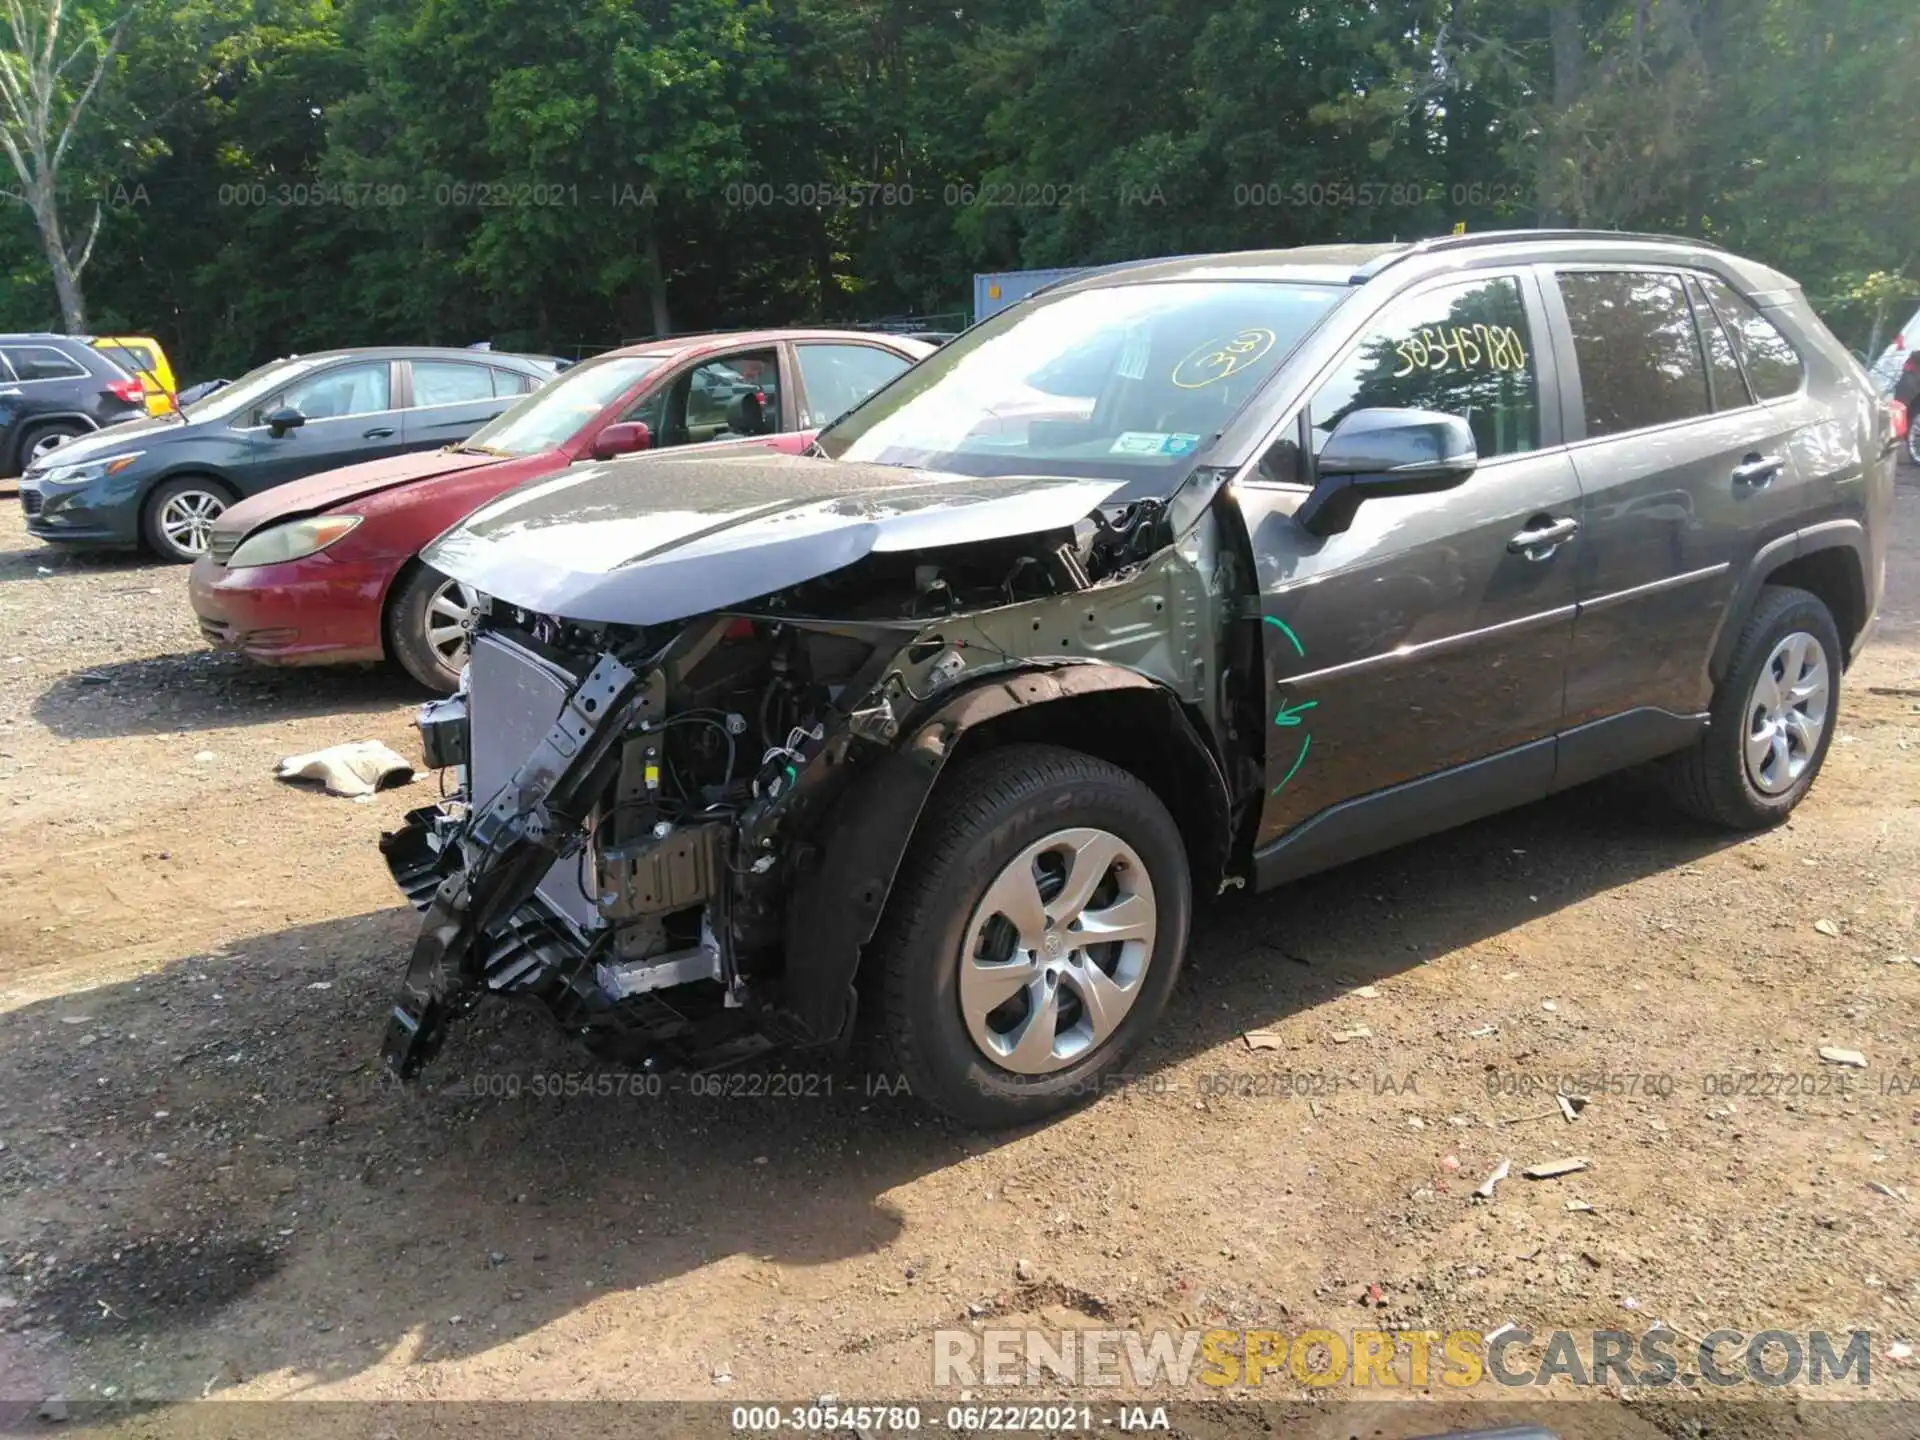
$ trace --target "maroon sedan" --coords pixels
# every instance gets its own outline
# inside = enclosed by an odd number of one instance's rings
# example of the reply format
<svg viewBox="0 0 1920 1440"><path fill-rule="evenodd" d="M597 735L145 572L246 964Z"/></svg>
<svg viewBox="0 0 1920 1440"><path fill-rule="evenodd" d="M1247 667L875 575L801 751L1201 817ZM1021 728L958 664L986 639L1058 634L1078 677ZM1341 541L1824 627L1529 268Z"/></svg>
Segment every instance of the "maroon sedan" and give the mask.
<svg viewBox="0 0 1920 1440"><path fill-rule="evenodd" d="M434 690L455 688L479 598L417 558L427 542L506 489L574 465L657 447L728 440L800 451L817 428L859 402L934 348L906 337L875 333L787 330L662 339L619 349L574 366L455 446L350 466L275 488L231 506L215 523L208 552L193 567L189 592L204 635L214 646L277 665L392 660Z"/></svg>

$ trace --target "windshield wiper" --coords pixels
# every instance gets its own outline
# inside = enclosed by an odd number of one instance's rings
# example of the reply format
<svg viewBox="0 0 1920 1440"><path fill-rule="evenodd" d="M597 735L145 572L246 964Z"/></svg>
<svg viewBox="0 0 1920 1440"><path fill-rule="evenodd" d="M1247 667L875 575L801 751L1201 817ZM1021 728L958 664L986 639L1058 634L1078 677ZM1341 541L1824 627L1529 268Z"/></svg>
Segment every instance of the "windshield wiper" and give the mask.
<svg viewBox="0 0 1920 1440"><path fill-rule="evenodd" d="M486 455L498 458L508 458L508 452L484 445L475 445L467 443L461 443L447 447L450 453Z"/></svg>

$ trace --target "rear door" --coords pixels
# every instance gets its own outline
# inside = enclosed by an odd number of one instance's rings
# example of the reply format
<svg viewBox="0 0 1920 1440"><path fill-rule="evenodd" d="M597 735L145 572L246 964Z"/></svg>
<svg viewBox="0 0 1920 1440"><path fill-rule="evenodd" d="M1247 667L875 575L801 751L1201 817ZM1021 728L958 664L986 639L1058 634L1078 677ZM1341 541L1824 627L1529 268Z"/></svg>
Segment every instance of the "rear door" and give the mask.
<svg viewBox="0 0 1920 1440"><path fill-rule="evenodd" d="M399 453L406 447L403 437L404 411L395 404L400 378L395 373L399 364L382 358L342 362L301 377L281 392L256 404L246 417L250 464L234 476L248 494L310 474ZM281 408L298 409L306 422L280 436L272 435L265 418Z"/></svg>
<svg viewBox="0 0 1920 1440"><path fill-rule="evenodd" d="M1650 266L1568 266L1555 269L1547 294L1562 318L1571 452L1580 482L1579 610L1567 687L1566 724L1569 730L1618 716L1635 717L1627 748L1653 753L1685 741L1690 730L1662 718L1698 716L1711 701L1707 659L1745 561L1770 533L1791 524L1798 476L1790 458L1791 418L1756 400L1725 332L1706 304L1697 276ZM1643 755L1608 746L1584 747L1576 736L1563 746L1562 785Z"/></svg>
<svg viewBox="0 0 1920 1440"><path fill-rule="evenodd" d="M1268 686L1261 880L1265 884L1547 793L1574 610L1574 556L1584 536L1527 546L1525 536L1565 526L1577 509L1578 489L1562 436L1537 281L1522 270L1435 282L1390 303L1320 381L1306 407L1234 488L1257 562ZM1313 481L1312 459L1347 412L1375 406L1441 410L1469 420L1481 462L1466 482L1449 492L1366 501L1349 530L1320 540L1292 520ZM1445 783L1405 787L1445 773Z"/></svg>
<svg viewBox="0 0 1920 1440"><path fill-rule="evenodd" d="M521 392L502 387L499 379L509 373L478 361L438 359L404 362L410 373L410 400L402 421L406 450L431 449L462 441L508 406Z"/></svg>

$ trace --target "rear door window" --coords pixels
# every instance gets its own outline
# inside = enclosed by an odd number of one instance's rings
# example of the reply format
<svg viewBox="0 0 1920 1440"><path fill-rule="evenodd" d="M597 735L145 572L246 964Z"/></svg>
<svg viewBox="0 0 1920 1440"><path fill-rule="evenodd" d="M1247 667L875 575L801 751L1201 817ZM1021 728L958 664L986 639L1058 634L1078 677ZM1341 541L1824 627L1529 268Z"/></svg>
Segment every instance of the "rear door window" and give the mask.
<svg viewBox="0 0 1920 1440"><path fill-rule="evenodd" d="M413 387L413 403L416 408L467 403L495 398L492 367L456 361L413 361L412 365Z"/></svg>
<svg viewBox="0 0 1920 1440"><path fill-rule="evenodd" d="M845 413L908 367L909 360L896 352L868 345L802 343L795 348L807 403L799 421L801 428L822 426Z"/></svg>
<svg viewBox="0 0 1920 1440"><path fill-rule="evenodd" d="M1582 385L1588 437L1612 435L1703 416L1711 412L1706 363L1680 276L1670 272L1570 271L1559 273L1558 282L1566 307Z"/></svg>
<svg viewBox="0 0 1920 1440"><path fill-rule="evenodd" d="M0 355L4 355L18 380L25 382L60 379L85 378L88 373L84 367L58 349L50 346L17 345L0 348Z"/></svg>
<svg viewBox="0 0 1920 1440"><path fill-rule="evenodd" d="M516 371L494 368L492 372L495 396L512 396L530 392L534 387L534 381L531 377Z"/></svg>
<svg viewBox="0 0 1920 1440"><path fill-rule="evenodd" d="M1715 276L1701 279L1715 310L1727 327L1753 390L1762 399L1783 398L1797 393L1802 386L1804 366L1792 343L1745 298Z"/></svg>

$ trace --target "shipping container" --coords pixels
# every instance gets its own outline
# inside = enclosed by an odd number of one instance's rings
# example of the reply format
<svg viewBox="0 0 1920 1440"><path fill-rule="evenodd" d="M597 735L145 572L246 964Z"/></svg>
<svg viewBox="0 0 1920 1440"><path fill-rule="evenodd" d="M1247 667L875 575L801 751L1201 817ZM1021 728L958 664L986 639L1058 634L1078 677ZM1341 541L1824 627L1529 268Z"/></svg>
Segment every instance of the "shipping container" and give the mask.
<svg viewBox="0 0 1920 1440"><path fill-rule="evenodd" d="M1102 267L1085 266L1063 268L981 273L974 275L973 294L973 322L977 323L1023 299L1045 286L1092 271Z"/></svg>

